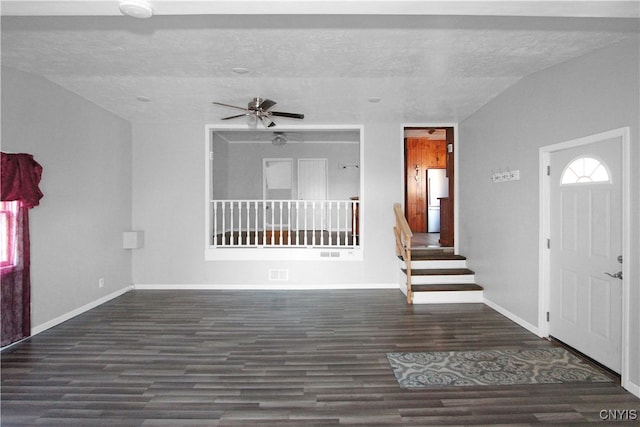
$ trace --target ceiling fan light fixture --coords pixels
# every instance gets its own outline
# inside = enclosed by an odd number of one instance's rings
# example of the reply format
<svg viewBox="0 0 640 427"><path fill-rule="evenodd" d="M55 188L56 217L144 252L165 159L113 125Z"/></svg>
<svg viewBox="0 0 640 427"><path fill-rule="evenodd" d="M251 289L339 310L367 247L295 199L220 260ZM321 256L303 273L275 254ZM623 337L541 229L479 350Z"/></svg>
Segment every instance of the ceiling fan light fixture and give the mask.
<svg viewBox="0 0 640 427"><path fill-rule="evenodd" d="M275 134L272 140L272 144L276 146L281 146L285 144L286 144L287 141L284 135L280 134Z"/></svg>
<svg viewBox="0 0 640 427"><path fill-rule="evenodd" d="M252 119L253 123L252 127L256 127L259 120L262 125L267 128L275 127L276 124L271 117L283 117L297 119L304 119L304 114L298 113L293 113L277 111L273 111L270 109L278 103L270 99L264 99L260 97L255 97L248 103L246 108L215 101L211 102L216 105L243 111L245 113L222 118L222 120L232 119L237 117L246 116Z"/></svg>
<svg viewBox="0 0 640 427"><path fill-rule="evenodd" d="M142 0L121 0L119 3L119 8L122 14L136 18L144 19L152 17L154 12L149 2Z"/></svg>

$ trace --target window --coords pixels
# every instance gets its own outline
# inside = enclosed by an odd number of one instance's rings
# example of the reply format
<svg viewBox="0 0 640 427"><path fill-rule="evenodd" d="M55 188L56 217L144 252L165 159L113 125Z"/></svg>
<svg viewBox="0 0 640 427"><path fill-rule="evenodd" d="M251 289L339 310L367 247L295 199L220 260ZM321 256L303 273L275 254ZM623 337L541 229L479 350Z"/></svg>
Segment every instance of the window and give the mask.
<svg viewBox="0 0 640 427"><path fill-rule="evenodd" d="M561 184L565 185L585 183L606 182L610 182L610 176L606 166L595 158L583 156L574 160L567 166L563 172L561 180Z"/></svg>
<svg viewBox="0 0 640 427"><path fill-rule="evenodd" d="M8 202L0 202L0 267L8 267L16 264L16 242L18 202L16 201L12 201Z"/></svg>
<svg viewBox="0 0 640 427"><path fill-rule="evenodd" d="M210 261L247 259L258 260L362 260L361 215L360 205L362 192L361 157L363 143L362 128L358 126L336 126L314 129L303 126L275 132L267 128L248 129L209 125L206 142L206 192L205 259ZM275 143L284 137L287 143ZM309 162L317 166L310 169Z"/></svg>

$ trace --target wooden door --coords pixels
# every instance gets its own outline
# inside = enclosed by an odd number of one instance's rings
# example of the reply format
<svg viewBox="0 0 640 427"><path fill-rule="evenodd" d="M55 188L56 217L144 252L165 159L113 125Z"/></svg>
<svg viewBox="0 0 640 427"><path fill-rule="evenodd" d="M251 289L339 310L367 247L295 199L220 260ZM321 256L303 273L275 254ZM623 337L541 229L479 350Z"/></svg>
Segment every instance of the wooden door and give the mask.
<svg viewBox="0 0 640 427"><path fill-rule="evenodd" d="M449 181L449 196L448 200L441 201L440 221L441 229L441 244L448 246L453 246L453 185L453 128L439 128L438 130L444 130L445 138L435 139L424 137L405 137L405 215L411 230L415 233L426 233L428 229L428 192L427 169L436 168L446 168ZM443 203L450 207L444 217L442 211ZM446 228L443 233L443 221ZM447 146L452 147L449 153ZM443 243L443 234L446 238Z"/></svg>
<svg viewBox="0 0 640 427"><path fill-rule="evenodd" d="M428 187L427 174L427 169L434 168L445 168L447 159L446 154L446 141L442 140L436 140L420 137L407 137L405 140L405 215L408 223L411 229L414 233L427 233L427 191Z"/></svg>

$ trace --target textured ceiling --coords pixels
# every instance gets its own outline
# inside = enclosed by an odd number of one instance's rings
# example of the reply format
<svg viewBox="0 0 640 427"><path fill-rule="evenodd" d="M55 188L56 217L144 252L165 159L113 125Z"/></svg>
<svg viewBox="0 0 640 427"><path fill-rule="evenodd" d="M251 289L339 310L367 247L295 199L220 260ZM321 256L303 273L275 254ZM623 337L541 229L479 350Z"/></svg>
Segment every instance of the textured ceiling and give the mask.
<svg viewBox="0 0 640 427"><path fill-rule="evenodd" d="M116 114L133 122L203 121L213 123L235 111L210 104L214 101L244 106L255 96L277 100L276 110L304 113L306 124L360 123L371 118L411 123L459 122L526 75L638 35L638 20L634 18L606 18L482 16L300 15L184 15L180 16L156 16L146 21L120 16L45 17L2 16L2 65L41 75ZM250 71L242 76L232 73L234 67L245 67ZM278 125L300 124L293 119L277 119ZM379 103L367 102L372 97L381 98ZM150 102L142 102L136 97L147 97Z"/></svg>

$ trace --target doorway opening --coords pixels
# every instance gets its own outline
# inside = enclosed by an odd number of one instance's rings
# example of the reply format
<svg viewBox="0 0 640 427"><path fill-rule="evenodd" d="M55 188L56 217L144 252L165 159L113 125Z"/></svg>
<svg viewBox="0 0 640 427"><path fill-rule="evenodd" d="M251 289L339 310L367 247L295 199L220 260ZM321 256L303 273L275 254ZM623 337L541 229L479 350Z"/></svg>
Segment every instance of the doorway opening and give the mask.
<svg viewBox="0 0 640 427"><path fill-rule="evenodd" d="M405 216L413 233L412 247L441 248L454 248L454 127L404 127L404 158Z"/></svg>

